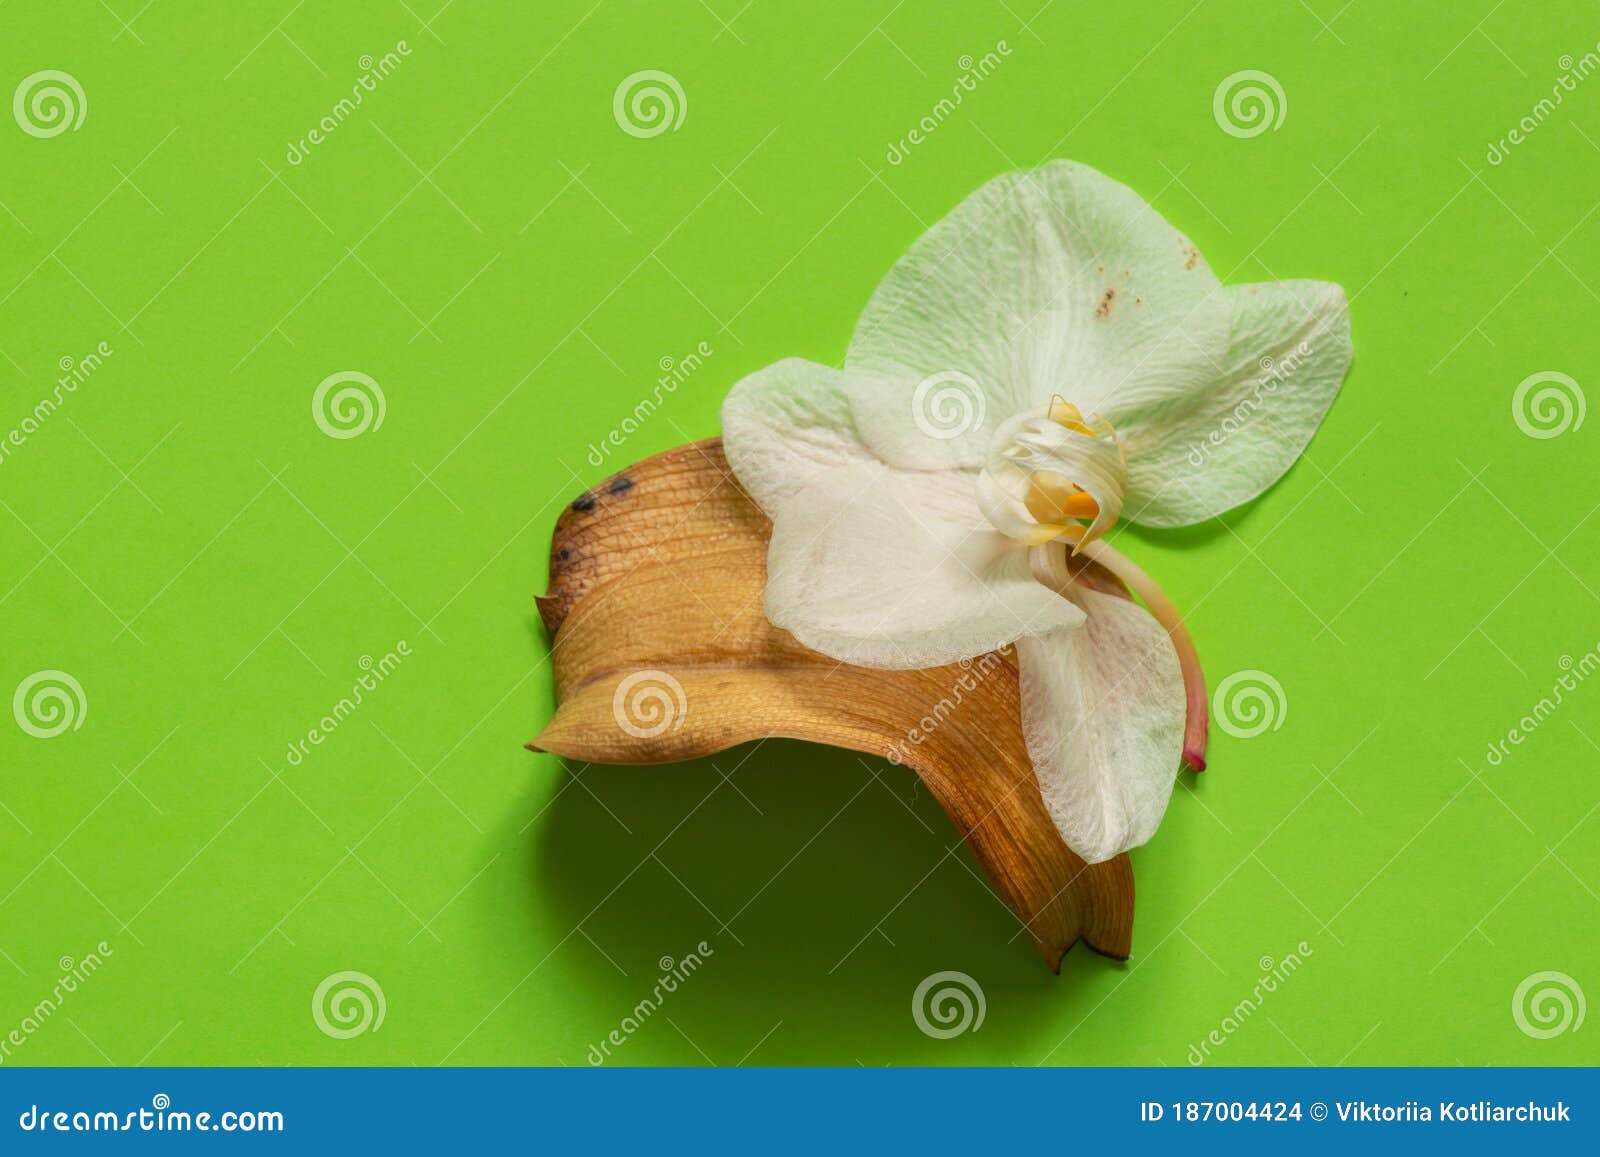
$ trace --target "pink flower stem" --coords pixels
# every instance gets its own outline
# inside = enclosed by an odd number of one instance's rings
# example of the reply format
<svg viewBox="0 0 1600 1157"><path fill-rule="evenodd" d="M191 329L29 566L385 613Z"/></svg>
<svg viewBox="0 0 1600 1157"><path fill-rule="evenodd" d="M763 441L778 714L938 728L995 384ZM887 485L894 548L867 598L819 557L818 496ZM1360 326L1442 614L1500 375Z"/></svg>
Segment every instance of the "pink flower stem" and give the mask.
<svg viewBox="0 0 1600 1157"><path fill-rule="evenodd" d="M1209 724L1208 695L1197 650L1177 608L1157 583L1133 561L1101 539L1083 540L1084 528L1070 525L1066 532L1049 546L1071 544L1075 553L1084 555L1116 576L1137 596L1168 633L1176 650L1185 689L1186 709L1185 730L1181 758L1183 766L1195 772L1204 771Z"/></svg>

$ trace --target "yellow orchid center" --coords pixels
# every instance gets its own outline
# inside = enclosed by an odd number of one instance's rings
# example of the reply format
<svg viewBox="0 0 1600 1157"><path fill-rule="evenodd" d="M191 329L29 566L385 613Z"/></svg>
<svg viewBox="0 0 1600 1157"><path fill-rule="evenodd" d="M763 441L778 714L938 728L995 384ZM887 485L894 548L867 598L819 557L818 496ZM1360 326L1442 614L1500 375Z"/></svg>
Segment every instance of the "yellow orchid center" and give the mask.
<svg viewBox="0 0 1600 1157"><path fill-rule="evenodd" d="M1085 421L1079 408L1058 395L1054 395L1048 407L1046 416L1051 420L1070 429L1093 436L1094 432Z"/></svg>
<svg viewBox="0 0 1600 1157"><path fill-rule="evenodd" d="M1025 505L1041 524L1058 522L1062 519L1094 519L1099 513L1099 505L1094 498L1080 487L1063 476L1052 471L1041 471L1033 476ZM1095 431L1086 424L1078 407L1056 395L1047 409L1046 417L1069 430L1091 437L1095 437Z"/></svg>
<svg viewBox="0 0 1600 1157"><path fill-rule="evenodd" d="M1044 408L1019 415L1000 427L979 482L979 501L990 520L1001 531L1031 545L1049 541L1075 526L1092 542L1114 526L1121 509L1127 468L1121 443L1110 423L1096 415L1085 416L1077 406L1057 396Z"/></svg>

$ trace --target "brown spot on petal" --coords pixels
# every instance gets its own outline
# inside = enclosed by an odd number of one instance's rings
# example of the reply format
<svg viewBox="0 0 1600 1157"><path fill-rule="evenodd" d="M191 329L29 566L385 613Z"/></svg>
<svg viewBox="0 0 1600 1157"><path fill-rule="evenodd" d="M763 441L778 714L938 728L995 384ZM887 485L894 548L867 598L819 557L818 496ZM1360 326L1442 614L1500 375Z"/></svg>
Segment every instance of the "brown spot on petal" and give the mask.
<svg viewBox="0 0 1600 1157"><path fill-rule="evenodd" d="M1103 319L1109 317L1117 295L1115 287L1108 287L1105 291L1095 312L1095 317Z"/></svg>
<svg viewBox="0 0 1600 1157"><path fill-rule="evenodd" d="M1199 251L1195 248L1190 246L1185 248L1183 252L1184 258L1184 268L1187 270L1193 270L1196 266L1200 257Z"/></svg>

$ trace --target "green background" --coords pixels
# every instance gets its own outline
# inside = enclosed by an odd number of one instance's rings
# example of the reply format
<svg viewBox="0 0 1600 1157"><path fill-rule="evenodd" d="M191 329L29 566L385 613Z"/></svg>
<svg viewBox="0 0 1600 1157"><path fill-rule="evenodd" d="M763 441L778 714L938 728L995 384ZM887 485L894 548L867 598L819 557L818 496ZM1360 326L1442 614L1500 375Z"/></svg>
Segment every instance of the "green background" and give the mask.
<svg viewBox="0 0 1600 1157"><path fill-rule="evenodd" d="M1522 434L1509 401L1528 375L1560 370L1594 393L1600 349L1600 79L1588 78L1498 166L1485 155L1600 37L1592 4L1543 3L1535 20L1487 0L1441 3L745 3L236 3L10 1L0 11L3 91L42 68L70 71L88 97L81 128L41 140L0 119L0 435L51 393L60 362L107 344L114 352L0 467L0 691L45 668L71 672L88 700L81 728L48 740L0 726L0 1036L52 990L60 958L114 953L6 1063L576 1064L653 989L659 962L707 941L715 955L615 1055L618 1063L1139 1063L1175 1065L1253 989L1262 963L1308 944L1306 964L1214 1053L1219 1063L1580 1063L1600 1058L1600 1023L1539 1040L1516 1027L1511 994L1530 973L1558 969L1600 995L1600 682L1584 685L1498 767L1485 752L1600 640L1599 418L1548 440ZM1182 782L1157 839L1134 855L1139 907L1129 964L1072 951L1059 979L1043 968L930 797L905 770L831 750L777 741L687 766L573 769L521 749L553 710L547 645L533 610L560 506L626 462L716 431L719 400L740 376L788 354L836 363L876 281L919 232L990 176L1052 157L1077 157L1129 183L1194 238L1225 282L1305 276L1341 281L1351 298L1357 363L1306 458L1265 498L1203 529L1121 540L1187 610L1212 678L1258 668L1284 687L1282 726L1246 741L1217 731L1208 774ZM343 1041L318 1031L309 1003L320 980L346 968L371 974L388 1001L382 1029ZM345 369L371 374L387 397L384 424L348 441L324 436L310 415L316 384ZM909 1002L924 976L966 971L987 996L982 1028L946 1041L919 1032ZM687 94L683 125L649 140L621 132L611 102L622 77L664 68ZM1213 119L1216 86L1242 68L1271 72L1288 100L1278 129L1239 140ZM288 748L402 638L414 652L330 740L291 767ZM698 342L714 352L604 467L587 455ZM285 153L400 39L412 54L298 166ZM1012 54L899 166L885 153L1002 39Z"/></svg>

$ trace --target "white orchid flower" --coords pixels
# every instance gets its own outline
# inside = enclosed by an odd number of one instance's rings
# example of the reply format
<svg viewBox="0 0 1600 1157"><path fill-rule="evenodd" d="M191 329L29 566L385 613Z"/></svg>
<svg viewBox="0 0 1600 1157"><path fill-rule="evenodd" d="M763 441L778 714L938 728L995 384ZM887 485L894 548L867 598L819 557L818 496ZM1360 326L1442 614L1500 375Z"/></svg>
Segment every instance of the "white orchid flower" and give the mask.
<svg viewBox="0 0 1600 1157"><path fill-rule="evenodd" d="M1181 764L1203 769L1207 697L1196 654L1177 612L1161 588L1103 537L1118 519L1163 529L1201 522L1260 495L1297 460L1332 403L1352 358L1346 297L1336 283L1289 281L1223 287L1193 244L1129 188L1081 164L1063 161L993 179L920 238L880 284L859 320L842 369L789 358L741 380L722 409L726 455L739 480L773 521L765 603L768 618L810 648L852 665L922 669L959 661L1016 643L1025 738L1043 799L1064 840L1084 861L1099 862L1150 839L1163 815ZM1074 579L1069 550L1115 573L1149 609Z"/></svg>

